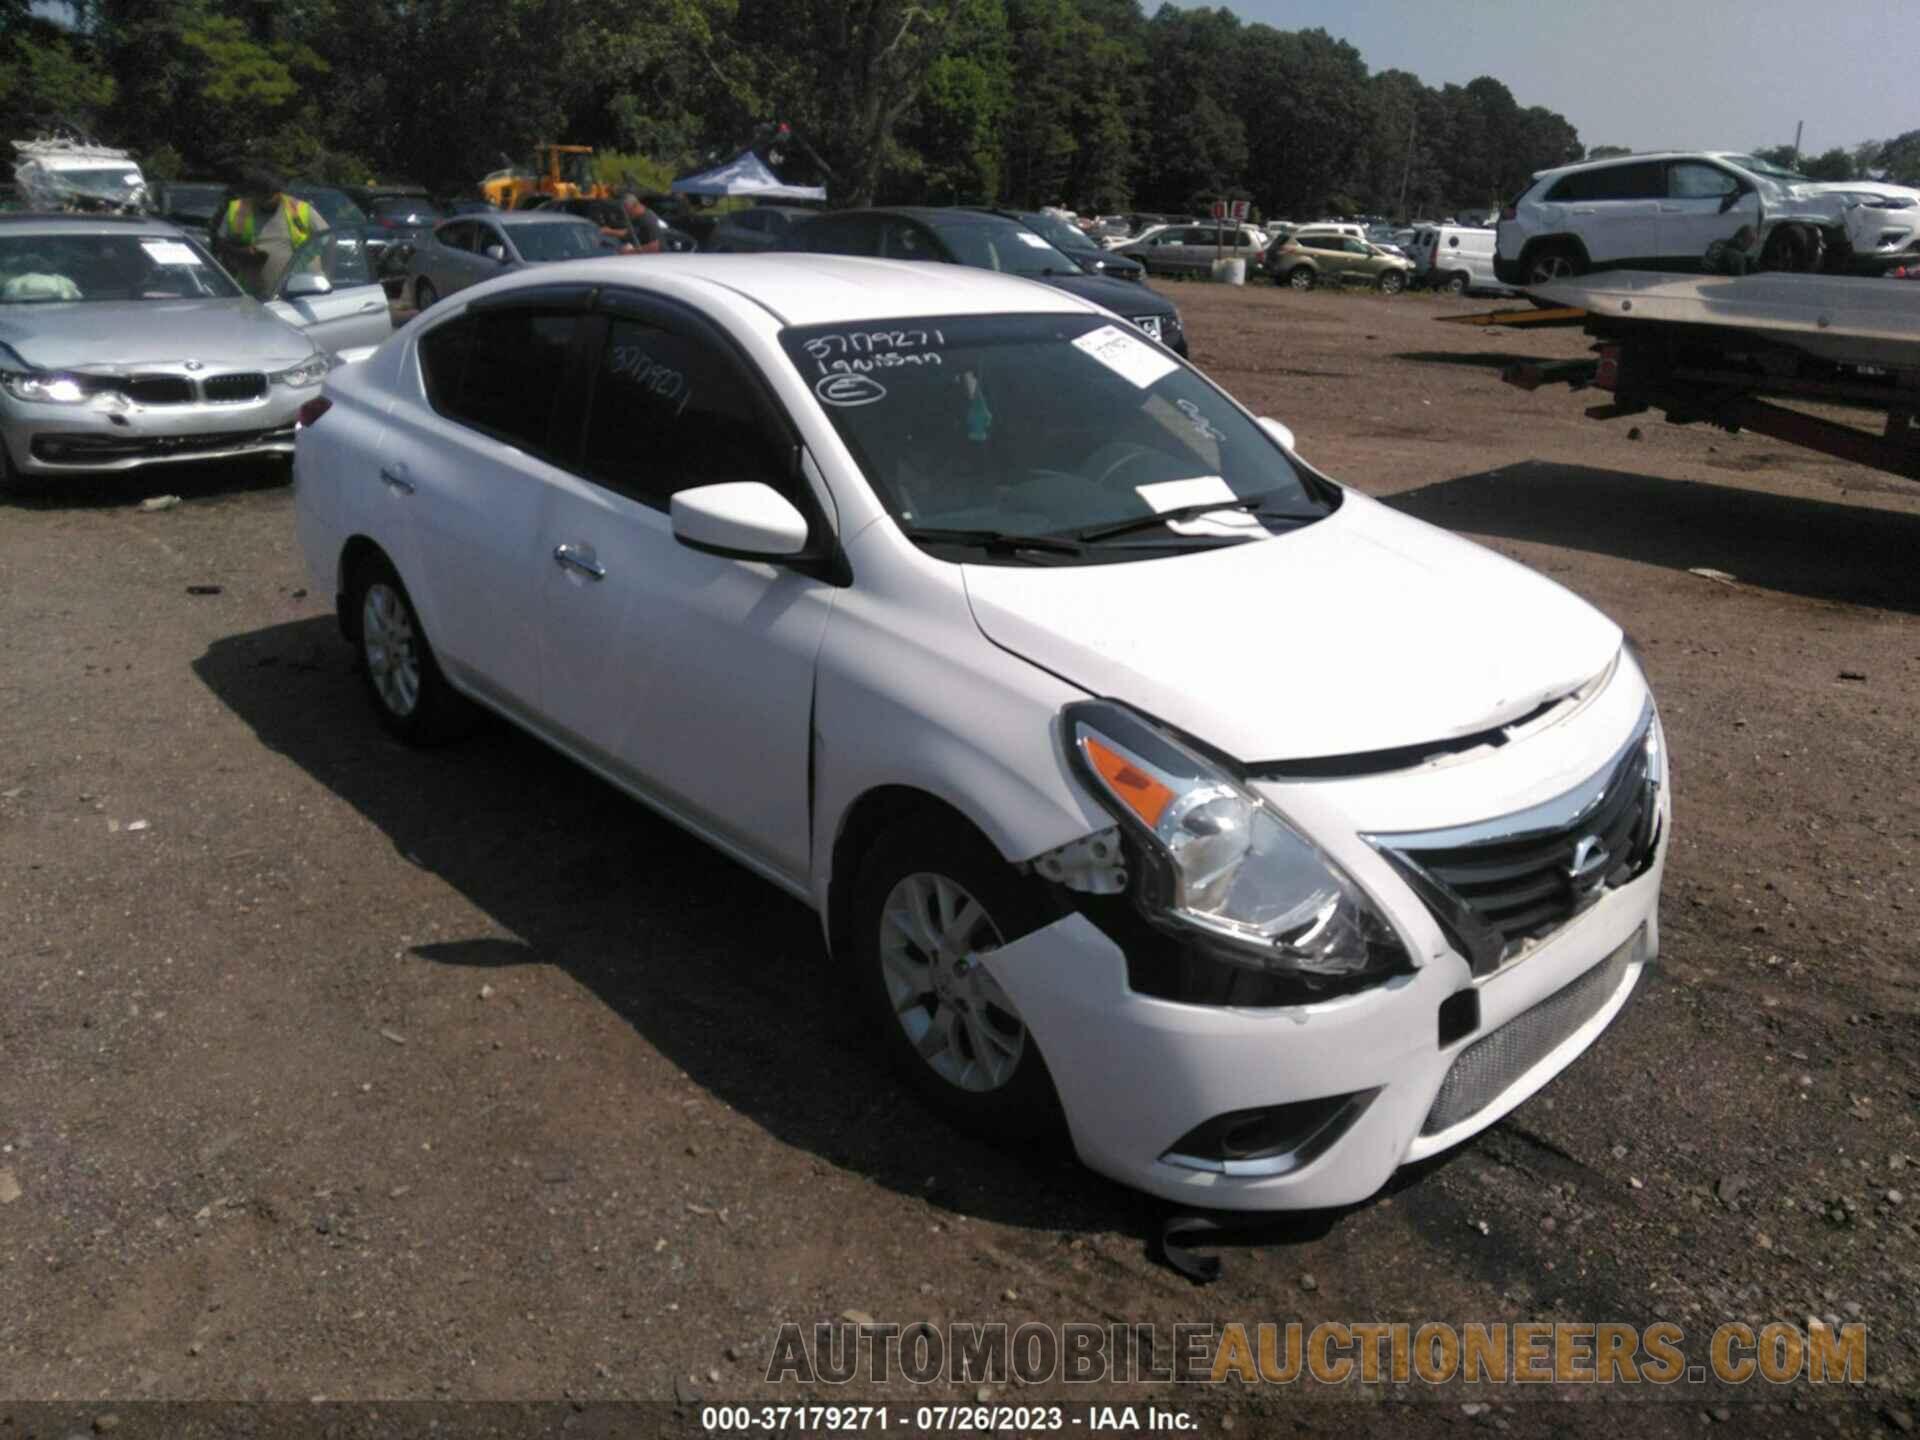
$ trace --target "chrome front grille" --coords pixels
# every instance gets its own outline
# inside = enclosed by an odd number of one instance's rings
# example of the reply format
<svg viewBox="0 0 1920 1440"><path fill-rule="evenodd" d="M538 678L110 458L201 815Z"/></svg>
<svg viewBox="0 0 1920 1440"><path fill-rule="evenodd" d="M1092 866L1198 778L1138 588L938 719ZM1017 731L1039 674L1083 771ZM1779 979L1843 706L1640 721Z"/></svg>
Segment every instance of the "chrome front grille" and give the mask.
<svg viewBox="0 0 1920 1440"><path fill-rule="evenodd" d="M1443 1132L1479 1113L1599 1012L1618 991L1641 943L1642 932L1638 932L1601 962L1553 994L1464 1049L1450 1067L1422 1129L1423 1136Z"/></svg>
<svg viewBox="0 0 1920 1440"><path fill-rule="evenodd" d="M151 406L192 403L194 396L193 383L185 377L168 375L133 375L125 383L125 392L129 399L137 403Z"/></svg>
<svg viewBox="0 0 1920 1440"><path fill-rule="evenodd" d="M208 377L201 382L203 397L210 402L239 402L257 399L267 394L267 377L261 372L239 372Z"/></svg>
<svg viewBox="0 0 1920 1440"><path fill-rule="evenodd" d="M1658 844L1658 768L1647 741L1654 722L1650 703L1627 744L1586 785L1532 810L1453 830L1368 837L1422 898L1477 974L1486 973L1568 922L1605 893L1640 876L1651 863Z"/></svg>

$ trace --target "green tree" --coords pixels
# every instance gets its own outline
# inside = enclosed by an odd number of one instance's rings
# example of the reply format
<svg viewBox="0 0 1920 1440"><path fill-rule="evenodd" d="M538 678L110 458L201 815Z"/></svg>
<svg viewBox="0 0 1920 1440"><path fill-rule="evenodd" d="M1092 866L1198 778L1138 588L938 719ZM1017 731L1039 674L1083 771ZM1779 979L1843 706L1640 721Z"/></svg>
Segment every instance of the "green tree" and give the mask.
<svg viewBox="0 0 1920 1440"><path fill-rule="evenodd" d="M1854 155L1848 148L1834 147L1819 155L1805 160L1800 167L1802 172L1814 179L1825 181L1846 181L1859 178L1856 173Z"/></svg>
<svg viewBox="0 0 1920 1440"><path fill-rule="evenodd" d="M1631 155L1633 152L1630 146L1601 145L1593 147L1587 151L1586 158L1590 160L1598 160Z"/></svg>
<svg viewBox="0 0 1920 1440"><path fill-rule="evenodd" d="M1920 187L1920 130L1912 130L1879 144L1874 163L1876 169L1890 182Z"/></svg>
<svg viewBox="0 0 1920 1440"><path fill-rule="evenodd" d="M0 37L0 117L9 136L20 136L57 122L69 122L91 130L97 126L112 103L116 90L115 79L84 41L72 41L49 24L14 17Z"/></svg>
<svg viewBox="0 0 1920 1440"><path fill-rule="evenodd" d="M1263 211L1292 216L1323 207L1337 194L1343 200L1364 174L1374 113L1370 107L1366 68L1357 49L1322 30L1282 31L1260 24L1249 28L1238 50L1238 113L1246 117L1249 155L1246 182Z"/></svg>

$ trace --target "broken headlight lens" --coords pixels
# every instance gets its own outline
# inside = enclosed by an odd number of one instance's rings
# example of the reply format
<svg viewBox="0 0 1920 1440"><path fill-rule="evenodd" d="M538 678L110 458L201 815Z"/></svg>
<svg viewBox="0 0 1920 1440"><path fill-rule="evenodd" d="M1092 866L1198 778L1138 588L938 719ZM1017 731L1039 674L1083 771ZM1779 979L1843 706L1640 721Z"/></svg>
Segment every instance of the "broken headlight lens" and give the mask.
<svg viewBox="0 0 1920 1440"><path fill-rule="evenodd" d="M16 399L38 403L81 403L91 397L94 388L84 377L60 372L33 371L29 372L0 372L0 385Z"/></svg>
<svg viewBox="0 0 1920 1440"><path fill-rule="evenodd" d="M1268 972L1341 980L1405 969L1408 956L1396 933L1363 890L1341 867L1226 770L1125 708L1108 701L1069 704L1062 712L1065 746L1081 779L1137 843L1143 863L1134 888L1148 919L1178 924L1223 960Z"/></svg>

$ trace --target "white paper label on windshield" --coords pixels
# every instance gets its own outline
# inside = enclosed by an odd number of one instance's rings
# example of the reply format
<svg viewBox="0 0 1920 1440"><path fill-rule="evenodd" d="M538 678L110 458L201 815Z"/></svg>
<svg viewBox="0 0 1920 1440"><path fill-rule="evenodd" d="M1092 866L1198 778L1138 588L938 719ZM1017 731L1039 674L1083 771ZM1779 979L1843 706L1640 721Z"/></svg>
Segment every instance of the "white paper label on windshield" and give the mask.
<svg viewBox="0 0 1920 1440"><path fill-rule="evenodd" d="M1221 476L1209 475L1136 487L1136 494L1158 514L1216 502L1226 506L1235 505L1237 497ZM1216 513L1195 515L1183 520L1170 520L1167 527L1177 534L1218 538L1269 538L1269 533L1255 516L1238 509L1223 509Z"/></svg>
<svg viewBox="0 0 1920 1440"><path fill-rule="evenodd" d="M1209 475L1136 487L1136 493L1153 511L1162 512L1210 502L1233 503L1236 497L1222 476Z"/></svg>
<svg viewBox="0 0 1920 1440"><path fill-rule="evenodd" d="M1174 361L1156 352L1142 341L1112 325L1106 325L1079 337L1071 343L1137 387L1145 389L1178 368Z"/></svg>
<svg viewBox="0 0 1920 1440"><path fill-rule="evenodd" d="M1048 248L1048 242L1040 236L1026 231L1018 231L1017 238L1023 243L1034 248Z"/></svg>
<svg viewBox="0 0 1920 1440"><path fill-rule="evenodd" d="M142 247L155 263L163 265L202 265L202 260L188 245L175 241L142 241Z"/></svg>

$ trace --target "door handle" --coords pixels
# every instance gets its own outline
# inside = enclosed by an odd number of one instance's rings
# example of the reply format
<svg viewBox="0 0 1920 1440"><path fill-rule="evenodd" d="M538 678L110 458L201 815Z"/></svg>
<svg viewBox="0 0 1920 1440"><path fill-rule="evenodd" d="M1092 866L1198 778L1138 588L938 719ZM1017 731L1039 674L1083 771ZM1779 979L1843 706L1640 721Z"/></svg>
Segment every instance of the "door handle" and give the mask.
<svg viewBox="0 0 1920 1440"><path fill-rule="evenodd" d="M598 563L589 547L568 543L563 543L556 546L553 553L555 561L563 568L572 569L596 581L604 579L607 573L606 569Z"/></svg>
<svg viewBox="0 0 1920 1440"><path fill-rule="evenodd" d="M384 302L370 300L360 306L360 313L369 313L387 308Z"/></svg>
<svg viewBox="0 0 1920 1440"><path fill-rule="evenodd" d="M402 494L415 494L416 487L409 477L408 467L401 462L381 466L379 472L380 479L392 489Z"/></svg>

